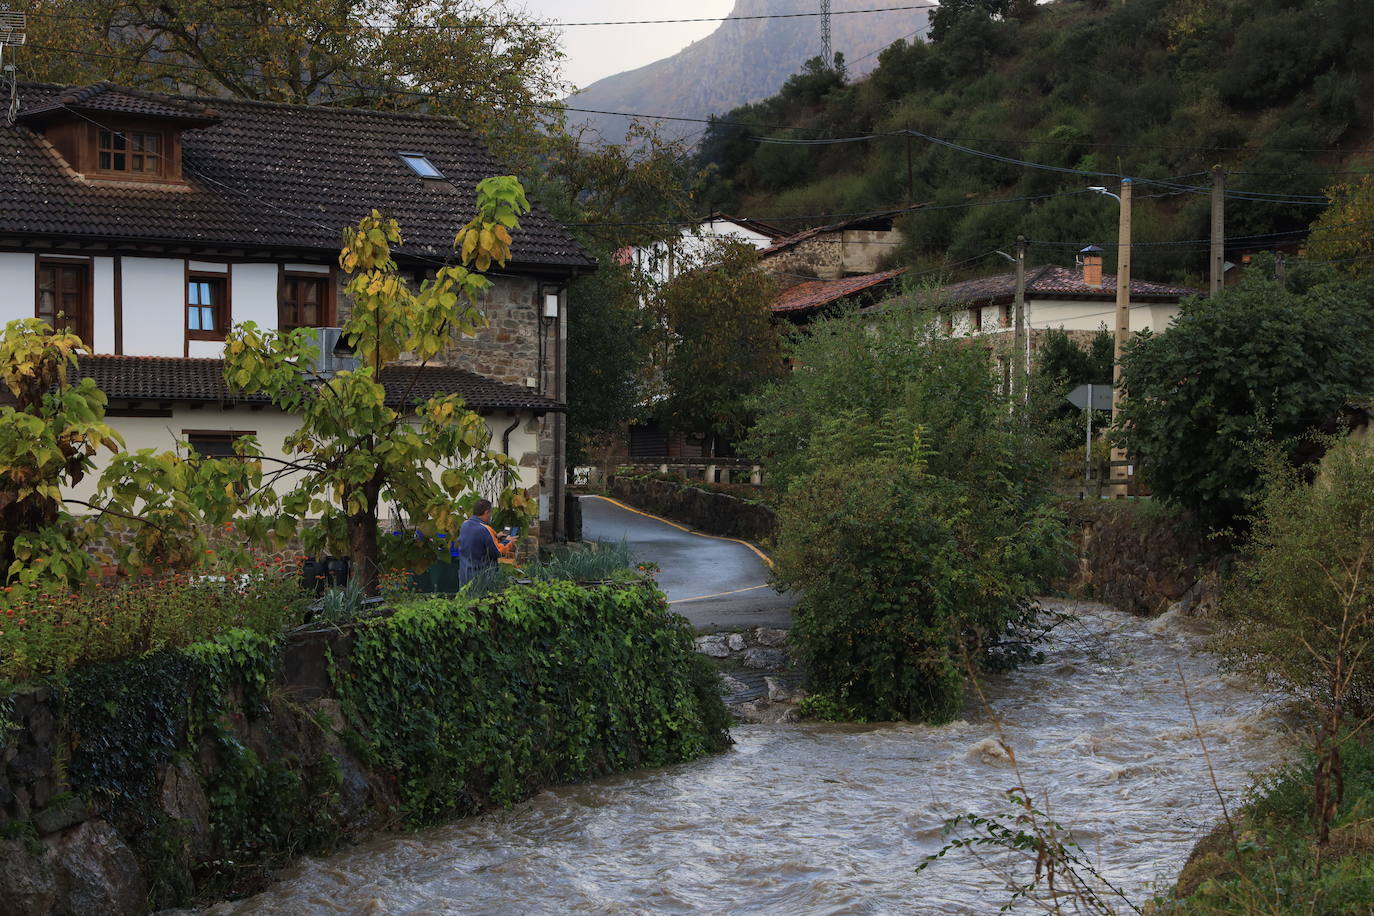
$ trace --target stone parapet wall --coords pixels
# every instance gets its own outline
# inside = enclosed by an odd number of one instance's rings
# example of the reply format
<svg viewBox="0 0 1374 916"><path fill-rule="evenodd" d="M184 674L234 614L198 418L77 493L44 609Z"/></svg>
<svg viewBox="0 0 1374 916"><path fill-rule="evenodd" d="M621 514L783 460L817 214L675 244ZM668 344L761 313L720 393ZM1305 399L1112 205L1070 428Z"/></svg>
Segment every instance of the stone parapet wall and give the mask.
<svg viewBox="0 0 1374 916"><path fill-rule="evenodd" d="M613 476L607 481L607 490L610 495L634 506L706 533L743 539L756 543L770 541L777 535L777 514L766 506L686 484L643 477Z"/></svg>

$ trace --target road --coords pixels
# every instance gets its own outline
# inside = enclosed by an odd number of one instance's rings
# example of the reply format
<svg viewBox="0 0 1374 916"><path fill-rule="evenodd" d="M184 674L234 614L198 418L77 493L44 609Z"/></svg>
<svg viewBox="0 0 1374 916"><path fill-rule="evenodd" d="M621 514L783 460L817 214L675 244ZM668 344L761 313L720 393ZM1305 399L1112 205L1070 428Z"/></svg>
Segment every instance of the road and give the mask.
<svg viewBox="0 0 1374 916"><path fill-rule="evenodd" d="M762 626L786 628L791 626L790 610L796 601L789 595L779 593L768 585L769 568L757 553L744 543L683 530L667 522L632 511L602 497L582 496L583 540L627 542L636 561L656 563L660 568L657 579L675 611L685 616L700 633Z"/></svg>

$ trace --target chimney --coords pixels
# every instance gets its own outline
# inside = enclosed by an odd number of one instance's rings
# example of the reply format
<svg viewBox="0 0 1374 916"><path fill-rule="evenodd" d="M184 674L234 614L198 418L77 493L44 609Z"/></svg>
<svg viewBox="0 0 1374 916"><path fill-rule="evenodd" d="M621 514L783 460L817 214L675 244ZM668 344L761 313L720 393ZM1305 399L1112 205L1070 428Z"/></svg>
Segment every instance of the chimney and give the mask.
<svg viewBox="0 0 1374 916"><path fill-rule="evenodd" d="M1088 286L1095 289L1102 287L1102 250L1093 244L1081 250L1079 259L1083 270L1083 282Z"/></svg>

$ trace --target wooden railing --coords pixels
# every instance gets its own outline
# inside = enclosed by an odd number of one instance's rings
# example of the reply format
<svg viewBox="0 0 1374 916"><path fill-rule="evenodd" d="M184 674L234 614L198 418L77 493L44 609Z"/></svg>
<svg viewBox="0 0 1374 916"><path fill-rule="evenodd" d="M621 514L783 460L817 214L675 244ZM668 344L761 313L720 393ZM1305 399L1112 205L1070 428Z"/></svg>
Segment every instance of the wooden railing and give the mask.
<svg viewBox="0 0 1374 916"><path fill-rule="evenodd" d="M621 473L651 473L676 474L689 479L698 479L716 483L749 483L760 486L763 479L762 467L748 459L729 457L694 457L639 456L619 459L614 463L614 471ZM602 466L586 468L589 473L588 484L599 484L604 473Z"/></svg>

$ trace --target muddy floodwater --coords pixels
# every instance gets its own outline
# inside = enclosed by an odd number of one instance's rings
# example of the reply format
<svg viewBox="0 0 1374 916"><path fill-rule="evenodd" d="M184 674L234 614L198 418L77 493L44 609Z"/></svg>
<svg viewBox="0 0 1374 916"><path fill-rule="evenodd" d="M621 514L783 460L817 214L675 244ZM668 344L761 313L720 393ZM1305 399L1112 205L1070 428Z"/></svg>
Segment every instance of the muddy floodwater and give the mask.
<svg viewBox="0 0 1374 916"><path fill-rule="evenodd" d="M408 835L377 840L329 858L305 861L264 894L209 909L214 914L431 913L555 914L724 913L843 914L994 912L1009 899L1002 860L954 851L922 874L914 870L923 857L941 849L944 819L965 813L1006 816L1004 793L1018 779L995 740L993 724L979 706L970 705L963 720L942 727L802 725L738 726L731 751L694 763L549 790L511 809ZM1096 606L1067 607L1079 620L1056 630L1044 663L988 680L987 693L1035 801L1072 829L1093 863L1138 905L1172 879L1198 837L1220 818L1220 806L1184 699L1181 666L1222 793L1235 802L1257 775L1292 755L1282 704L1219 672L1190 620L1167 617L1148 622Z"/></svg>

